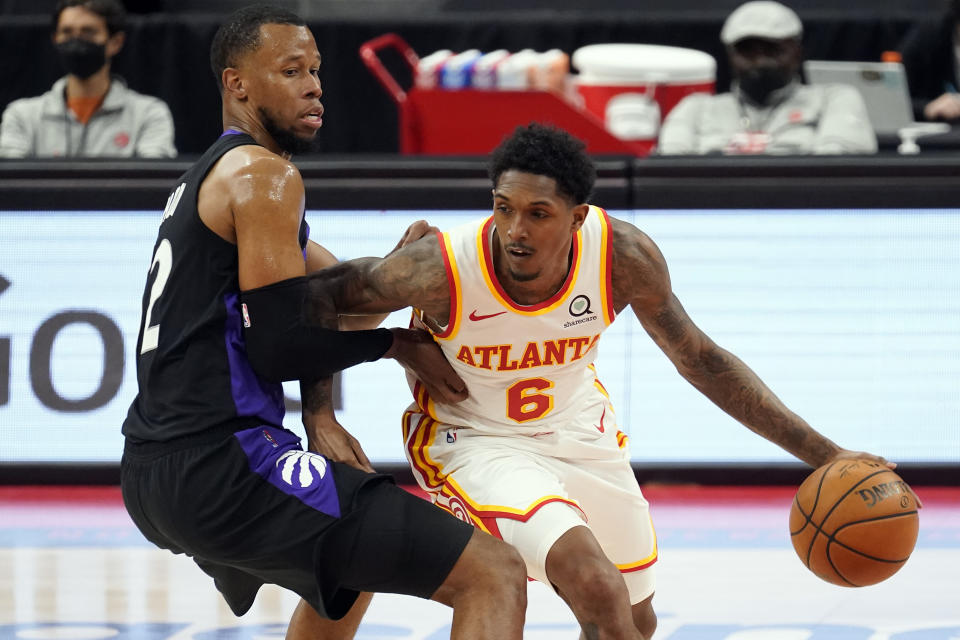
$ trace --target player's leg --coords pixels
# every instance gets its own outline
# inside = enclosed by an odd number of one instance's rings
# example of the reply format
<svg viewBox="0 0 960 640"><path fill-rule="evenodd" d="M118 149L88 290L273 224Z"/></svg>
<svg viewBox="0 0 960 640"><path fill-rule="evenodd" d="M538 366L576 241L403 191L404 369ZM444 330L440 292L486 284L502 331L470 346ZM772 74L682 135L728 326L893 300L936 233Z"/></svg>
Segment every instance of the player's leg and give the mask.
<svg viewBox="0 0 960 640"><path fill-rule="evenodd" d="M643 637L649 639L656 629L657 621L652 604L652 598L655 588L655 566L658 556L656 539L649 513L649 506L638 485L625 448L620 444L612 444L610 459L575 457L576 463L553 459L545 463L561 477L571 496L577 499L588 518L592 542L598 544L600 551L620 577L626 589L628 607L626 614Z"/></svg>
<svg viewBox="0 0 960 640"><path fill-rule="evenodd" d="M653 595L651 595L637 604L632 605L632 614L635 626L647 640L653 637L657 627L657 617L652 605Z"/></svg>
<svg viewBox="0 0 960 640"><path fill-rule="evenodd" d="M454 611L451 638L521 638L526 607L526 572L523 561L518 552L507 544L479 530L475 530L472 537L444 582L433 595L432 599L452 607Z"/></svg>
<svg viewBox="0 0 960 640"><path fill-rule="evenodd" d="M634 640L644 640L634 623L627 587L618 569L606 556L590 530L584 526L578 526L568 530L553 544L548 553L545 566L547 577L562 598L567 602L581 626L583 637L590 639L619 638Z"/></svg>
<svg viewBox="0 0 960 640"><path fill-rule="evenodd" d="M317 557L330 558L325 564L328 575L344 587L361 591L398 593L433 599L454 608L451 638L476 639L521 638L526 605L526 574L522 560L514 548L390 483L380 482L363 486L352 498L351 513L325 533L316 551ZM346 486L360 472L335 464L335 473Z"/></svg>
<svg viewBox="0 0 960 640"><path fill-rule="evenodd" d="M607 558L585 524L585 516L573 499L568 497L563 481L549 466L542 455L518 449L512 439L476 438L466 435L450 447L430 451L432 464L441 466L444 473L443 484L435 492L437 503L453 513L460 515L491 531L516 548L523 559L529 576L548 584L553 583L568 602L590 637L639 638L632 619L628 591L617 567ZM559 543L556 554L550 552Z"/></svg>
<svg viewBox="0 0 960 640"><path fill-rule="evenodd" d="M356 601L347 614L341 619L334 621L319 615L310 604L301 599L293 614L285 636L285 640L350 640L354 637L363 617L372 599L373 593L364 592L359 595Z"/></svg>

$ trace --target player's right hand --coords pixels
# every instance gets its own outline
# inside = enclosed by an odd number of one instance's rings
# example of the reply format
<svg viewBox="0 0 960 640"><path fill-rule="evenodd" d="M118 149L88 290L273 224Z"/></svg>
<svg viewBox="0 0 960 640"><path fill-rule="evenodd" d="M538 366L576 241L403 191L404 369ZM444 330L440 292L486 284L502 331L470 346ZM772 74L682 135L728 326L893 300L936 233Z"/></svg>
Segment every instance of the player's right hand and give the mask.
<svg viewBox="0 0 960 640"><path fill-rule="evenodd" d="M419 329L409 329L393 328L394 342L383 358L393 358L412 373L425 387L428 393L435 401L446 404L454 404L462 401L469 397L465 382L459 377L429 333Z"/></svg>
<svg viewBox="0 0 960 640"><path fill-rule="evenodd" d="M331 416L321 413L303 413L303 421L307 437L308 449L321 454L331 460L344 463L366 472L374 473L374 469L357 439L353 436Z"/></svg>
<svg viewBox="0 0 960 640"><path fill-rule="evenodd" d="M431 233L435 233L440 232L438 228L423 220L417 220L410 225L406 230L397 245L389 252L392 253L412 243Z"/></svg>

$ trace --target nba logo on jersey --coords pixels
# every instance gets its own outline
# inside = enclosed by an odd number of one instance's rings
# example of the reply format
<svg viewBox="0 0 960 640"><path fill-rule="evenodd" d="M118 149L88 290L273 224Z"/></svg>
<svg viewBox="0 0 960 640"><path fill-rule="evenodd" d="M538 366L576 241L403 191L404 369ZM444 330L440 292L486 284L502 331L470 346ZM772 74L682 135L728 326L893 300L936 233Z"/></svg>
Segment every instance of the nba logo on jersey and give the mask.
<svg viewBox="0 0 960 640"><path fill-rule="evenodd" d="M249 315L247 305L242 302L241 307L243 322L243 326L246 328L250 328L251 326L250 316Z"/></svg>
<svg viewBox="0 0 960 640"><path fill-rule="evenodd" d="M446 432L446 442L451 444L456 443L457 435L455 430L451 430Z"/></svg>

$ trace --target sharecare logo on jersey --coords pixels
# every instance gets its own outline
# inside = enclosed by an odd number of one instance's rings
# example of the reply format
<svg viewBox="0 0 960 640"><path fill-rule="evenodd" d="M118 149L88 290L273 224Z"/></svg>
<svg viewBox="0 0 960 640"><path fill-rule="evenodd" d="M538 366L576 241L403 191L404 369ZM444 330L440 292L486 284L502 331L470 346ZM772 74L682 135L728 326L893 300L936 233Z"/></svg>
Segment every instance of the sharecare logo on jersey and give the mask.
<svg viewBox="0 0 960 640"><path fill-rule="evenodd" d="M246 328L251 328L251 323L250 318L247 306L245 303L241 303L241 307L243 322L243 326Z"/></svg>
<svg viewBox="0 0 960 640"><path fill-rule="evenodd" d="M569 328L581 324L597 320L598 316L596 315L578 319L566 322L563 324L563 328Z"/></svg>
<svg viewBox="0 0 960 640"><path fill-rule="evenodd" d="M282 464L281 474L282 480L291 486L298 486L304 488L311 486L315 478L314 473L315 469L320 479L325 476L327 465L326 459L321 455L305 451L293 450L285 453L276 461L277 468ZM299 462L299 472L296 485L293 480L293 474Z"/></svg>
<svg viewBox="0 0 960 640"><path fill-rule="evenodd" d="M570 314L575 317L579 317L592 312L590 299L585 295L581 295L575 296L569 305L568 310Z"/></svg>

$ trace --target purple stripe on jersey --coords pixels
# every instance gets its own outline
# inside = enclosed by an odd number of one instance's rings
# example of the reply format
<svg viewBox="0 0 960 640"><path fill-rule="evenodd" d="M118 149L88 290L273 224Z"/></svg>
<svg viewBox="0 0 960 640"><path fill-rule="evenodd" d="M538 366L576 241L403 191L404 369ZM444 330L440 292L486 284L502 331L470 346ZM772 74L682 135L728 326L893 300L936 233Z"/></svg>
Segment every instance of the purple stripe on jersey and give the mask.
<svg viewBox="0 0 960 640"><path fill-rule="evenodd" d="M224 296L226 315L225 340L230 372L231 390L238 417L257 417L270 424L281 425L285 412L282 384L270 383L262 380L256 375L248 361L244 338L242 333L239 297L237 293L229 293Z"/></svg>
<svg viewBox="0 0 960 640"><path fill-rule="evenodd" d="M340 517L340 506L333 475L333 469L322 455L302 450L299 438L291 432L280 428L263 426L237 432L234 434L247 456L252 471L285 493L298 499L306 505L331 516Z"/></svg>
<svg viewBox="0 0 960 640"><path fill-rule="evenodd" d="M230 128L223 132L219 137L221 138L228 135L236 135L243 134L243 132Z"/></svg>

